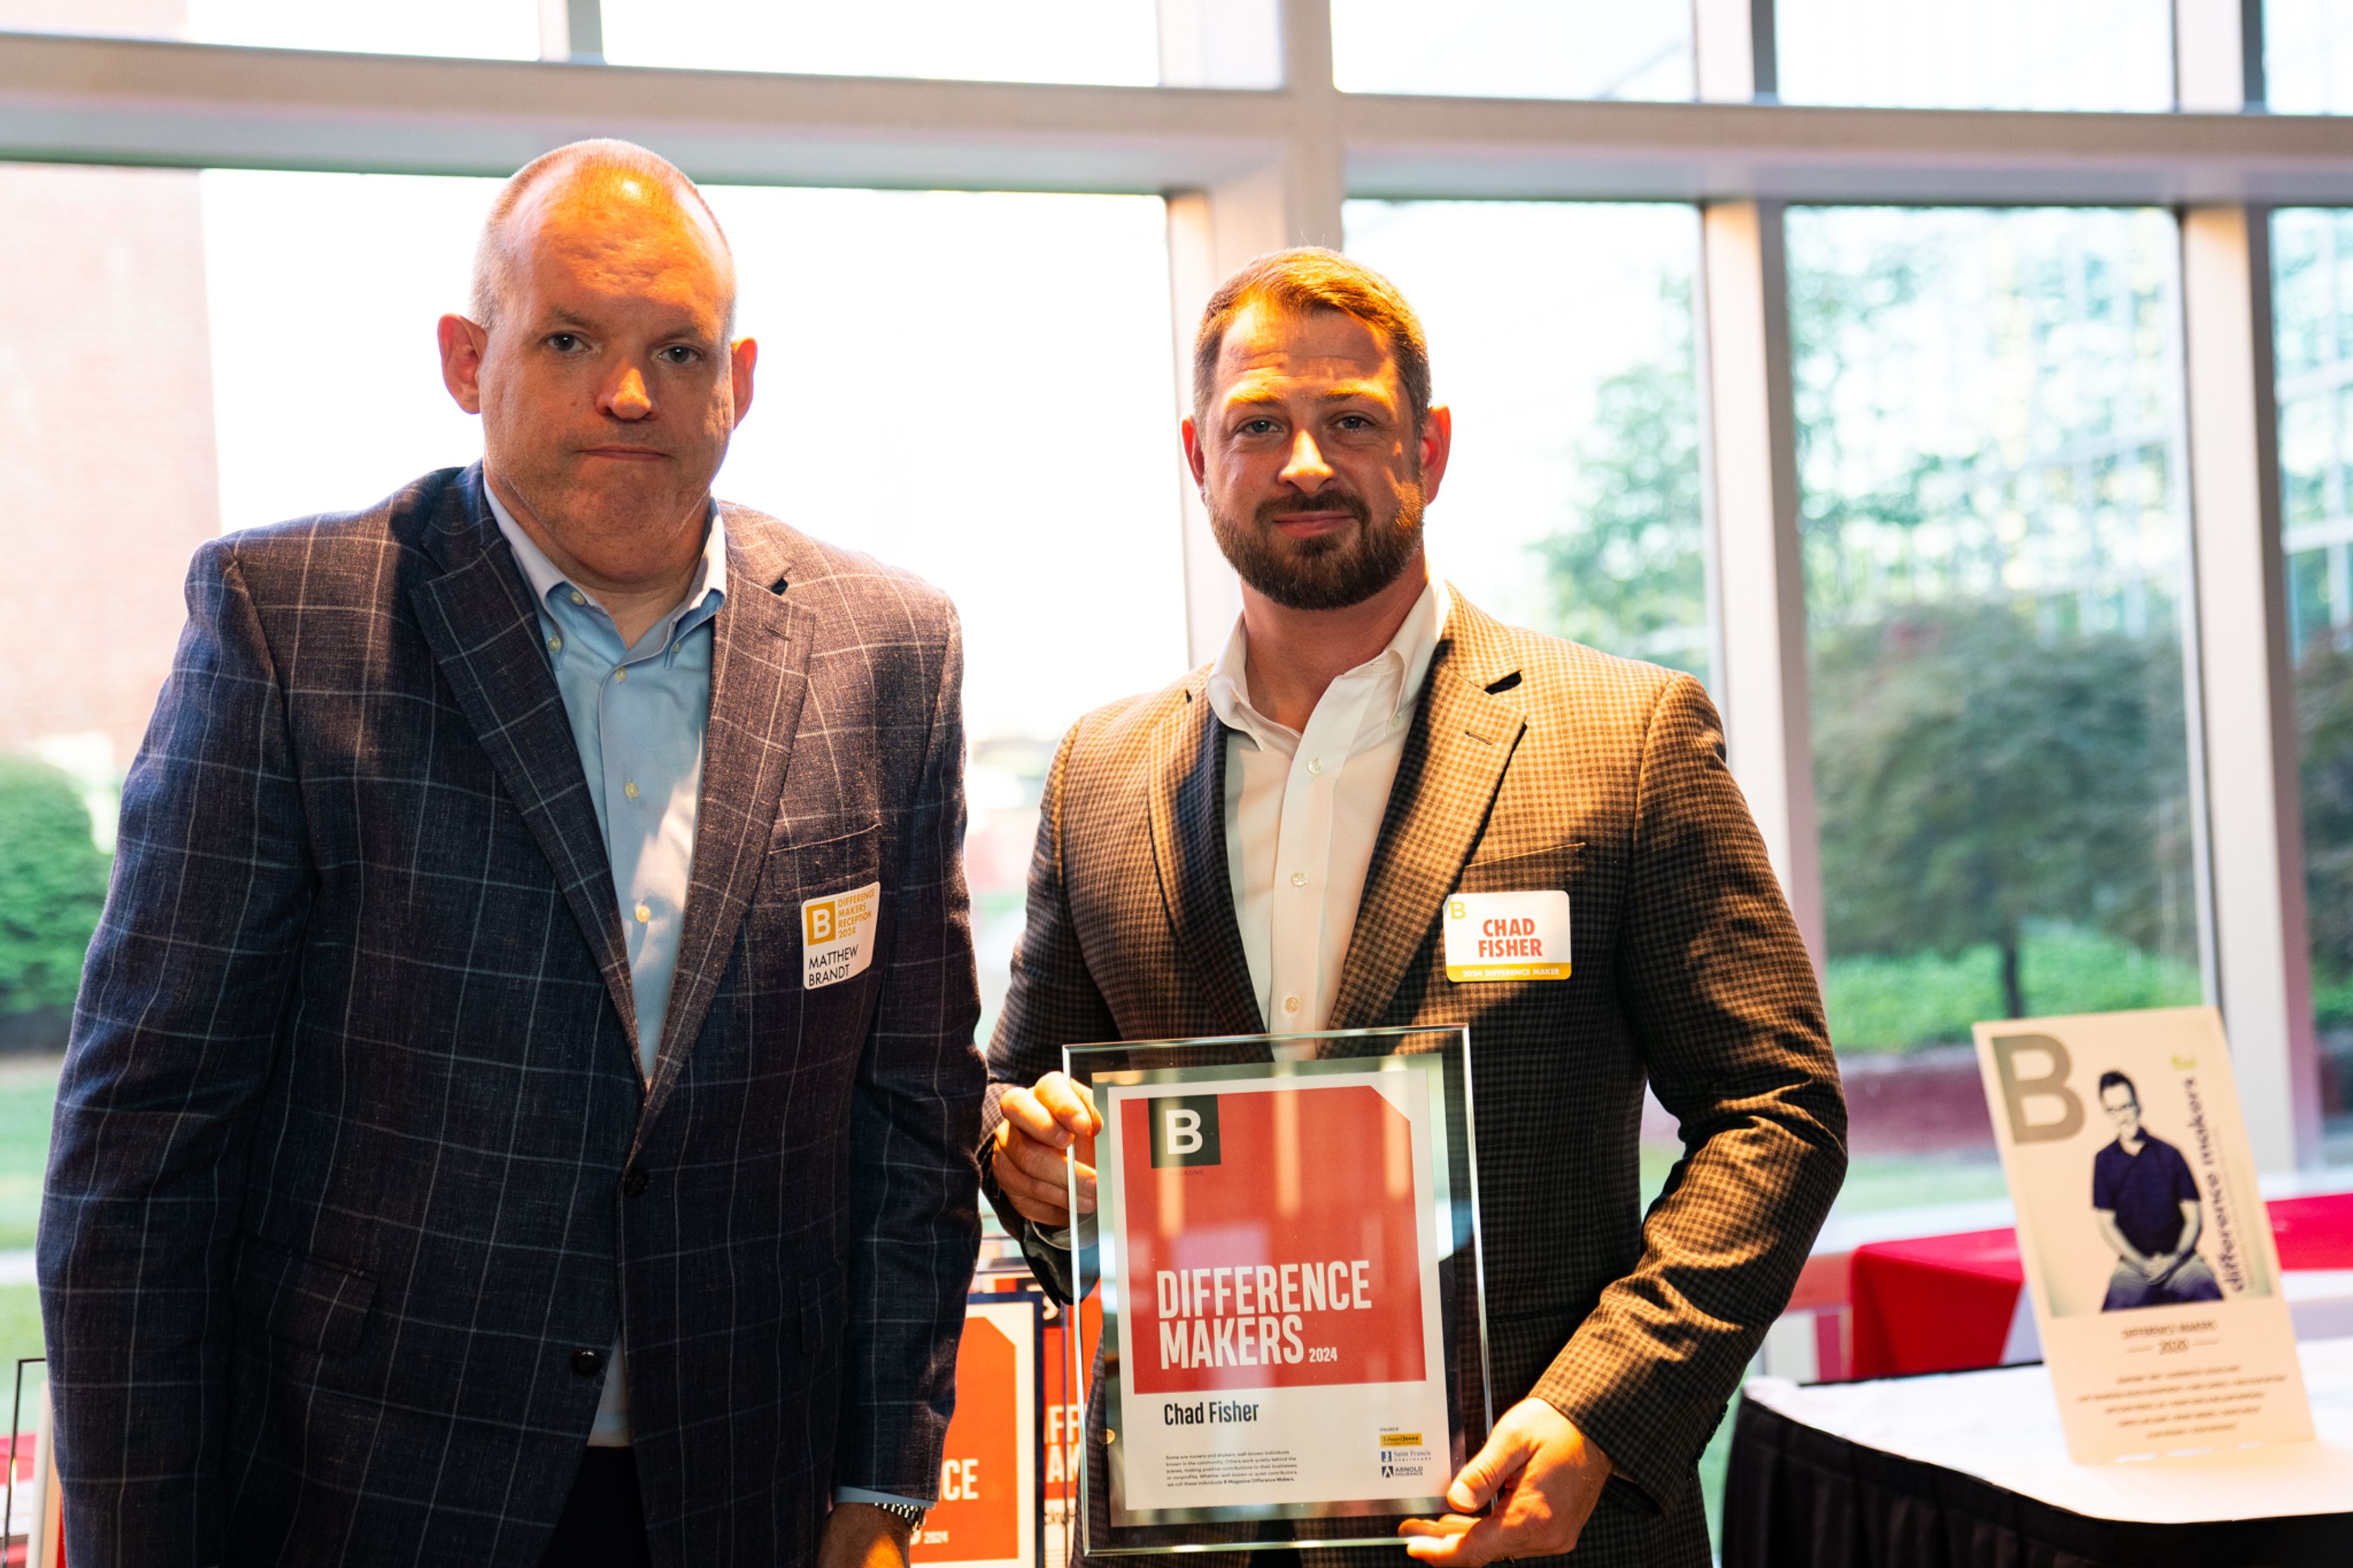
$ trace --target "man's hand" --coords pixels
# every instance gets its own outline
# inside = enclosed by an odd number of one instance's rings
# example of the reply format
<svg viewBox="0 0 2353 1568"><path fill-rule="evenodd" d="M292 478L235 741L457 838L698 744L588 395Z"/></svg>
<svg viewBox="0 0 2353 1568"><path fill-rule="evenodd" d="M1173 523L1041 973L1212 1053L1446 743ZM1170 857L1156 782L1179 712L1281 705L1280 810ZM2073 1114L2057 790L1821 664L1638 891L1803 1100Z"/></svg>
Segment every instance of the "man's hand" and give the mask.
<svg viewBox="0 0 2353 1568"><path fill-rule="evenodd" d="M1446 1497L1452 1512L1436 1520L1408 1520L1398 1527L1414 1559L1451 1568L1472 1568L1508 1558L1555 1556L1571 1551L1613 1469L1610 1460L1555 1407L1544 1400L1530 1397L1506 1412L1483 1447L1453 1481ZM1472 1515L1492 1499L1495 1506L1484 1518Z"/></svg>
<svg viewBox="0 0 2353 1568"><path fill-rule="evenodd" d="M818 1560L818 1568L907 1568L912 1531L897 1516L871 1504L847 1501L834 1504L823 1529Z"/></svg>
<svg viewBox="0 0 2353 1568"><path fill-rule="evenodd" d="M1071 1224L1065 1159L1076 1140L1099 1134L1102 1125L1087 1096L1065 1074L1052 1071L1040 1079L1033 1089L1012 1089L999 1101L1003 1119L992 1142L992 1173L1020 1215L1051 1230ZM1066 1168L1075 1173L1081 1214L1092 1214L1095 1207L1095 1173L1092 1167L1070 1159Z"/></svg>

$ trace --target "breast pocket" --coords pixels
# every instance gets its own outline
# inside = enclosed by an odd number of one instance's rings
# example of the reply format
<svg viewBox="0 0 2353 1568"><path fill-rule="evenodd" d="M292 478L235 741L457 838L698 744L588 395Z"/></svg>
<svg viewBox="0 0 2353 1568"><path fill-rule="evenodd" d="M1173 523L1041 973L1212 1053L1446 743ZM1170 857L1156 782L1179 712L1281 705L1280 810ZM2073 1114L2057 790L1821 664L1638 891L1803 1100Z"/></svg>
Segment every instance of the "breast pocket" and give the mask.
<svg viewBox="0 0 2353 1568"><path fill-rule="evenodd" d="M772 844L763 879L761 906L754 914L753 952L764 988L802 992L820 1011L860 1010L872 986L862 983L877 973L885 941L882 887L883 836L878 824L803 841Z"/></svg>
<svg viewBox="0 0 2353 1568"><path fill-rule="evenodd" d="M1581 840L1551 846L1538 850L1489 858L1475 858L1465 866L1456 890L1475 893L1557 890L1568 893L1575 906L1574 877L1585 846Z"/></svg>
<svg viewBox="0 0 2353 1568"><path fill-rule="evenodd" d="M781 829L770 844L762 875L761 901L767 903L800 903L809 899L838 895L876 881L880 873L881 836L880 824L869 824L850 829L807 838L794 837L791 828Z"/></svg>
<svg viewBox="0 0 2353 1568"><path fill-rule="evenodd" d="M1477 935L1490 940L1475 952L1466 951L1459 967L1449 952L1445 926L1441 928L1436 983L1443 986L1454 1010L1491 1022L1505 1016L1550 1016L1567 1003L1581 958L1577 939L1577 868L1583 843L1572 841L1517 854L1473 859L1464 867L1453 890L1454 895L1558 895L1567 897L1568 974L1558 978L1533 977L1557 959L1560 932L1556 927L1559 899L1499 898L1484 906L1473 901L1469 912Z"/></svg>

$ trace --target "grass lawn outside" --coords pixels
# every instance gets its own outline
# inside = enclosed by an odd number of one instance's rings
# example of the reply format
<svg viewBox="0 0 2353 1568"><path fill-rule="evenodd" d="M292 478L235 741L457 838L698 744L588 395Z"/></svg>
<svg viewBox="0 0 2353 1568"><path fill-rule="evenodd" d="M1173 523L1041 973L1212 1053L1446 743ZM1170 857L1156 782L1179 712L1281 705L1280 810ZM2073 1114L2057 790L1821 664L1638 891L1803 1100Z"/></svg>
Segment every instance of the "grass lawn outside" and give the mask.
<svg viewBox="0 0 2353 1568"><path fill-rule="evenodd" d="M31 1285L0 1286L0 1398L8 1398L14 1390L18 1360L43 1356L43 1341L37 1289ZM23 1406L17 1430L32 1430L34 1400L42 1375L40 1367L26 1368Z"/></svg>
<svg viewBox="0 0 2353 1568"><path fill-rule="evenodd" d="M61 1058L54 1057L0 1057L0 1251L22 1251L33 1247L49 1144L51 1119ZM37 1287L27 1284L0 1285L0 1400L14 1393L17 1361L44 1354ZM40 1367L26 1368L19 1429L31 1430L37 1391L43 1379Z"/></svg>
<svg viewBox="0 0 2353 1568"><path fill-rule="evenodd" d="M40 1056L0 1058L0 1251L20 1250L33 1247L49 1144L52 1113L62 1058Z"/></svg>
<svg viewBox="0 0 2353 1568"><path fill-rule="evenodd" d="M1840 1051L1899 1051L1918 1045L1970 1042L1973 1022L2007 1017L1997 948L1984 944L1951 956L1929 953L1833 956L1826 965L1825 1001L1833 1039ZM2021 946L2021 983L2030 1014L2042 1016L2193 1005L2202 1000L2202 983L2196 964L2152 954L2111 937L2067 926L2030 924Z"/></svg>

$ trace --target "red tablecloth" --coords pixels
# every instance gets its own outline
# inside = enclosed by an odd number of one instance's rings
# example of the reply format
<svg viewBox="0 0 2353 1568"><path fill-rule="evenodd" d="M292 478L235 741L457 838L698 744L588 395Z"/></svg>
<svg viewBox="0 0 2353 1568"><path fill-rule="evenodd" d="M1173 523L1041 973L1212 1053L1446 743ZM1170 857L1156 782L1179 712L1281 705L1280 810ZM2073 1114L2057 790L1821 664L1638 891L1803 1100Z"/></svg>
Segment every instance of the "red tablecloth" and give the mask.
<svg viewBox="0 0 2353 1568"><path fill-rule="evenodd" d="M2002 1229L1869 1244L1853 1252L1850 1277L1852 1375L1857 1378L1978 1368L1998 1364L2025 1282L2013 1229ZM2284 1270L2353 1268L2353 1193L2272 1201L2267 1207Z"/></svg>

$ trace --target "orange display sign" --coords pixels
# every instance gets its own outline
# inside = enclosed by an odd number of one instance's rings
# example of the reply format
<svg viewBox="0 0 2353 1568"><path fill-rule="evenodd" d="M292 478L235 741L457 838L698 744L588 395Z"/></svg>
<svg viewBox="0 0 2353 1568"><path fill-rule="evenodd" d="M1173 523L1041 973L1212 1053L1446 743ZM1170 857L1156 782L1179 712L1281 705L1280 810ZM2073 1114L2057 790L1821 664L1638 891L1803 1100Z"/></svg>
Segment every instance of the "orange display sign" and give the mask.
<svg viewBox="0 0 2353 1568"><path fill-rule="evenodd" d="M1043 1330L1044 1525L1046 1535L1045 1568L1061 1568L1074 1557L1075 1514L1081 1469L1084 1462L1084 1423L1087 1370L1092 1368L1102 1332L1100 1297L1091 1293L1077 1310L1050 1310ZM1066 1333L1074 1316L1080 1328L1076 1366Z"/></svg>
<svg viewBox="0 0 2353 1568"><path fill-rule="evenodd" d="M1128 1264L1138 1325L1130 1370L1135 1392L1143 1394L1319 1385L1424 1382L1427 1375L1416 1196L1408 1164L1410 1120L1368 1084L1127 1100L1121 1106Z"/></svg>
<svg viewBox="0 0 2353 1568"><path fill-rule="evenodd" d="M958 1355L956 1405L945 1438L938 1499L910 1551L911 1561L933 1568L1032 1568L1037 1560L1037 1531L1039 1514L1038 1308L1032 1297L997 1293L971 1300Z"/></svg>

